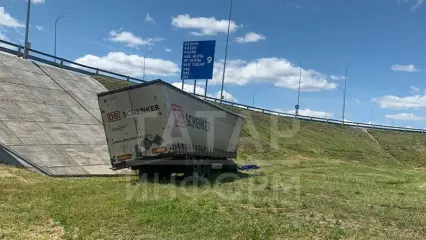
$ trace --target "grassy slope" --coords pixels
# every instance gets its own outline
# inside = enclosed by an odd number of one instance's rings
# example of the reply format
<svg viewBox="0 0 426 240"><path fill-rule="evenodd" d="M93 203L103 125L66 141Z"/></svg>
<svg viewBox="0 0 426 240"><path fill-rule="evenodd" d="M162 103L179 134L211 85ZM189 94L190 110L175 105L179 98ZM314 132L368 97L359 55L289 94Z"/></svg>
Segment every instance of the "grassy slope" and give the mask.
<svg viewBox="0 0 426 240"><path fill-rule="evenodd" d="M292 164L279 163L273 166L266 166L242 179L218 185L192 188L170 184L135 184L136 178L55 179L37 175L24 170L0 166L0 239L117 239L197 239L201 236L205 239L266 239L271 238L338 239L343 237L361 239L425 239L426 210L424 204L426 185L426 177L424 172L397 168L379 167L371 167L360 164L344 162L316 161L311 160Z"/></svg>
<svg viewBox="0 0 426 240"><path fill-rule="evenodd" d="M372 131L371 135L375 137L383 148L390 154L400 161L407 165L415 167L425 167L426 163L426 136L424 135L413 133L404 133L384 131Z"/></svg>
<svg viewBox="0 0 426 240"><path fill-rule="evenodd" d="M0 239L38 239L165 239L199 238L212 239L223 238L246 239L275 238L334 239L345 238L368 239L425 239L426 209L423 203L426 196L426 175L423 169L412 168L421 165L424 155L422 146L426 146L424 136L400 133L376 132L370 133L379 141L380 145L360 130L324 124L272 117L258 113L240 112L247 116L238 162L257 163L263 168L245 175L239 180L222 184L192 188L173 184L135 183L135 177L119 178L64 179L55 179L42 176L23 170L0 166ZM110 81L109 87L114 87L115 83Z"/></svg>
<svg viewBox="0 0 426 240"><path fill-rule="evenodd" d="M128 82L123 80L117 80L109 77L101 76L94 76L94 78L104 85L107 89L112 90L113 90L128 86L133 84L132 82Z"/></svg>

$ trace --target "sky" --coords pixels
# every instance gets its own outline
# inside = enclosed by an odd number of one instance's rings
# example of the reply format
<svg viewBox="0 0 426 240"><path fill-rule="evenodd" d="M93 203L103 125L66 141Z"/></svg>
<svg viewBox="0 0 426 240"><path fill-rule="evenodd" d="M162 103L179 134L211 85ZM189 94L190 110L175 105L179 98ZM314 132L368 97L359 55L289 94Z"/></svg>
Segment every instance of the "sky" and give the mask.
<svg viewBox="0 0 426 240"><path fill-rule="evenodd" d="M426 47L426 4L422 0L233 0L229 43L224 90L224 99L244 104L292 113L297 102L300 70L302 74L300 100L300 114L327 118L342 119L343 93L346 66L347 74L345 120L359 122L420 128L426 128ZM62 14L67 13L57 24L57 56L84 64L148 80L160 78L181 88L180 77L183 41L216 40L216 47L213 78L208 81L208 96L219 97L221 85L227 35L230 0L125 0L121 1L115 0L32 0L29 38L33 49L52 54L54 50L55 19ZM26 17L26 0L0 0L0 39L23 45ZM197 82L196 93L204 94L205 85L203 80ZM184 90L193 91L193 80L186 80ZM143 77L144 55L146 71Z"/></svg>

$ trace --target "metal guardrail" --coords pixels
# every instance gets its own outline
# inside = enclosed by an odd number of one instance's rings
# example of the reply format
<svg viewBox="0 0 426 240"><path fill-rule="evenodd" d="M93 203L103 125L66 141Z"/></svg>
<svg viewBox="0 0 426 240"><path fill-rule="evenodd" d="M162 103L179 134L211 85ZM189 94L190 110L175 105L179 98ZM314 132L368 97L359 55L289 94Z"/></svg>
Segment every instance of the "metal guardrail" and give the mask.
<svg viewBox="0 0 426 240"><path fill-rule="evenodd" d="M425 133L426 129L421 129L398 127L383 125L379 125L346 121L316 117L299 115L292 114L266 109L256 107L224 100L220 101L220 99L202 95L194 94L198 97L203 98L205 97L208 100L219 103L252 111L260 112L264 114L275 115L283 117L294 118L311 121L331 124L348 126L360 128L374 129L394 131L418 133ZM28 58L32 60L76 72L89 75L95 75L115 78L117 79L142 83L147 81L136 78L89 66L58 57L32 49L29 49L29 54ZM2 40L0 40L0 44L2 44L10 46L10 48L3 47L0 45L0 51L21 57L23 56L23 46ZM35 55L31 55L32 52Z"/></svg>

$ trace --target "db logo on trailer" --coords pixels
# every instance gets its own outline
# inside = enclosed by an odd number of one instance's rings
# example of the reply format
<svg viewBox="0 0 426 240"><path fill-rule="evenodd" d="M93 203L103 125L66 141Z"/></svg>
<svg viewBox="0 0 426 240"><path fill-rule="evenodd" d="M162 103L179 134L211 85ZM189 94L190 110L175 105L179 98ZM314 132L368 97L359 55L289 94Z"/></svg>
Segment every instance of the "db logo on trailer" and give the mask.
<svg viewBox="0 0 426 240"><path fill-rule="evenodd" d="M176 126L181 127L185 127L184 118L183 110L182 110L181 106L173 104L171 104L171 107L175 123Z"/></svg>
<svg viewBox="0 0 426 240"><path fill-rule="evenodd" d="M107 113L107 117L109 122L113 122L116 121L121 120L121 116L119 111L117 111L113 112Z"/></svg>

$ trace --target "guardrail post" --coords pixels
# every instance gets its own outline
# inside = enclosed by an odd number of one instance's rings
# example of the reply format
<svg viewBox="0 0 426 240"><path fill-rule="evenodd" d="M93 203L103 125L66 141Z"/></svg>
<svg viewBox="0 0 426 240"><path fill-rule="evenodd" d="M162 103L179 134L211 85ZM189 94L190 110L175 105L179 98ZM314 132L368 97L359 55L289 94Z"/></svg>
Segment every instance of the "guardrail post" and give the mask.
<svg viewBox="0 0 426 240"><path fill-rule="evenodd" d="M22 49L20 45L18 47L18 52L17 56L20 57L21 57L21 53Z"/></svg>
<svg viewBox="0 0 426 240"><path fill-rule="evenodd" d="M61 57L60 62L60 66L62 69L63 65L63 59Z"/></svg>
<svg viewBox="0 0 426 240"><path fill-rule="evenodd" d="M127 77L127 81L129 82L130 81L130 77L128 75Z"/></svg>
<svg viewBox="0 0 426 240"><path fill-rule="evenodd" d="M96 75L99 75L99 69L96 69Z"/></svg>

